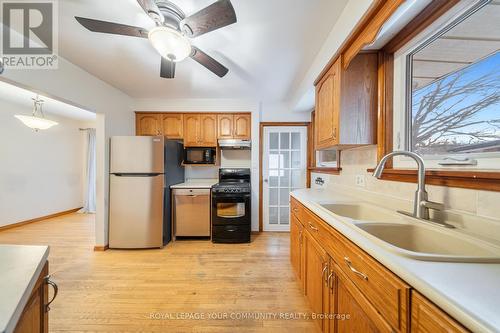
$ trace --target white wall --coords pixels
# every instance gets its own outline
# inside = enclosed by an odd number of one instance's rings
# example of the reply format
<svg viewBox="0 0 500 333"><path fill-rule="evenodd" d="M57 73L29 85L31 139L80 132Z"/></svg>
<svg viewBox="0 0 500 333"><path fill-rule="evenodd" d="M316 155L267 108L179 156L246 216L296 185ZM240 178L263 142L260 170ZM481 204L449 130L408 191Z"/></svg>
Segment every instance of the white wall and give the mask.
<svg viewBox="0 0 500 333"><path fill-rule="evenodd" d="M132 99L128 96L110 85L102 81L59 56L59 68L55 70L12 70L6 69L2 75L2 79L36 92L48 96L77 105L83 108L97 113L97 145L96 149L97 177L97 200L96 223L96 245L101 246L108 244L108 205L109 175L109 161L108 157L109 147L109 137L115 135L134 135L134 115L132 111Z"/></svg>
<svg viewBox="0 0 500 333"><path fill-rule="evenodd" d="M267 102L268 103L261 103L261 122L306 122L310 121L310 112L312 108L302 112L294 111L289 107L288 103L278 102L271 103Z"/></svg>
<svg viewBox="0 0 500 333"><path fill-rule="evenodd" d="M84 133L78 127L89 126L89 123L61 117L50 115L50 119L57 121L59 125L45 131L36 132L27 127L14 117L15 114L29 114L32 109L0 99L0 226L3 226L76 208L83 206L85 139Z"/></svg>
<svg viewBox="0 0 500 333"><path fill-rule="evenodd" d="M251 169L252 185L252 230L258 231L259 227L259 185L258 181L259 177L259 127L261 111L261 106L259 102L255 100L223 99L135 99L133 107L134 111L153 112L250 112L252 116L252 140L251 161L250 165ZM192 168L186 170L186 178L217 178L216 174L217 168L210 168L211 170L202 171Z"/></svg>
<svg viewBox="0 0 500 333"><path fill-rule="evenodd" d="M288 101L288 105L291 110L302 112L311 110L314 105L314 95L312 92L314 82L320 73L350 34L365 13L370 7L374 1L372 0L358 0L354 1L350 0L347 4L315 58L309 69L301 80L297 80L297 84L292 87Z"/></svg>

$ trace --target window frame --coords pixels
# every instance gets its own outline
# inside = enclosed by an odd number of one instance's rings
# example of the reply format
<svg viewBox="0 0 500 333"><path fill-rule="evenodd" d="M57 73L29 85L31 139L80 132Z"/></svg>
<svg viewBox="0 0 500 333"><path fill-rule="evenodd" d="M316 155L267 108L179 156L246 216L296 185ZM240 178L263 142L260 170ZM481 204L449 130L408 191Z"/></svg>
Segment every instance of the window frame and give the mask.
<svg viewBox="0 0 500 333"><path fill-rule="evenodd" d="M381 160L385 155L393 151L395 141L394 128L396 122L394 109L396 104L394 100L394 81L395 77L394 70L397 64L394 60L395 54L416 37L429 27L436 23L443 22L443 17L453 8L462 4L461 0L449 0L445 1L433 1L420 13L404 27L383 47L379 51L379 98L378 127L377 162ZM458 170L443 169L439 170L426 170L426 184L442 186L492 191L500 191L500 172L475 170ZM417 183L417 174L414 165L410 168L394 168L391 160L389 160L382 175L382 180ZM375 8L360 24L360 28L355 33L356 38L361 38L363 27L367 25L367 21L378 15L379 8ZM352 40L348 42L341 52L353 45ZM373 172L374 168L369 168L367 172Z"/></svg>
<svg viewBox="0 0 500 333"><path fill-rule="evenodd" d="M413 67L412 59L415 54L429 45L441 36L461 23L488 4L492 0L477 0L456 5L437 20L424 29L404 45L394 52L394 102L393 117L394 121L393 130L393 150L411 150L412 106L412 79ZM485 152L481 153L465 153L433 155L422 155L428 168L443 170L479 170L500 171L500 152ZM438 164L446 158L455 158L460 159L469 158L477 161L477 165L445 166ZM396 157L393 164L395 168L415 168L414 161L406 157Z"/></svg>

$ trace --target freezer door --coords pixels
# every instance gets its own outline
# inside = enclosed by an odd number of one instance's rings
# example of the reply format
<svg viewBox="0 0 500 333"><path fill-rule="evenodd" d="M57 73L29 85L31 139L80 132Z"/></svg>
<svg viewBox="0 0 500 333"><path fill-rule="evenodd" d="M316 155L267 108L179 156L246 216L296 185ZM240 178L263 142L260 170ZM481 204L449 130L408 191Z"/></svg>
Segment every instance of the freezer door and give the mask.
<svg viewBox="0 0 500 333"><path fill-rule="evenodd" d="M110 173L164 173L164 138L161 136L154 137L142 136L117 136L111 138L110 157Z"/></svg>
<svg viewBox="0 0 500 333"><path fill-rule="evenodd" d="M109 244L110 248L158 248L163 246L163 202L164 180L163 175L153 176L126 176L110 175L110 200L109 223L110 227L109 238Z"/></svg>

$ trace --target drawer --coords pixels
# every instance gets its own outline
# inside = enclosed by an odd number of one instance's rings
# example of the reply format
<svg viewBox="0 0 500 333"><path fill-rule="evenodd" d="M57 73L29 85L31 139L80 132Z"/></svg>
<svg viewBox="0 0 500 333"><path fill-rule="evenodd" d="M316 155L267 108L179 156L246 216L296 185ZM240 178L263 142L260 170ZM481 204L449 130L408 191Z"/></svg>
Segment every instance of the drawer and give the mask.
<svg viewBox="0 0 500 333"><path fill-rule="evenodd" d="M292 197L290 197L290 206L291 214L295 215L295 216L303 225L302 218L302 213L305 208L294 198Z"/></svg>
<svg viewBox="0 0 500 333"><path fill-rule="evenodd" d="M407 330L409 319L409 297L410 287L390 271L342 235L332 227L304 207L303 208L303 222L304 226L308 231L326 250L346 275L375 307L389 324L398 331L402 332Z"/></svg>
<svg viewBox="0 0 500 333"><path fill-rule="evenodd" d="M212 228L212 241L216 243L246 243L250 242L251 238L251 231L249 225L213 225Z"/></svg>

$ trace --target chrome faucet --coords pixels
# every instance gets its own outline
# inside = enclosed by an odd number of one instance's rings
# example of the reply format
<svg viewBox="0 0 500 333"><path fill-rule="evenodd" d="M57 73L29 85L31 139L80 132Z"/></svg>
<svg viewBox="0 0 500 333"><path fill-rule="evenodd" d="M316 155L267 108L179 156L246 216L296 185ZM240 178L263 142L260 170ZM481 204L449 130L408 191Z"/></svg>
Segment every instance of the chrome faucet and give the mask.
<svg viewBox="0 0 500 333"><path fill-rule="evenodd" d="M429 209L440 211L444 210L444 204L433 202L428 200L428 194L425 188L425 167L423 159L418 155L409 151L394 151L384 156L379 163L373 173L373 176L379 179L381 178L386 162L391 158L395 156L407 156L414 159L418 166L418 181L417 190L415 193L413 213L399 212L400 213L423 220L430 221L429 211ZM453 228L453 226L443 222L431 221L445 227Z"/></svg>

